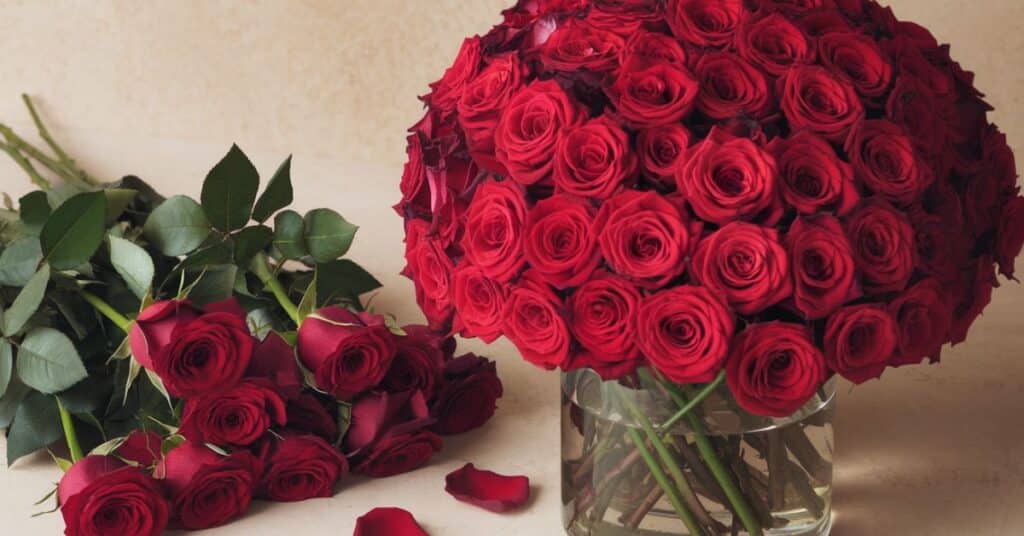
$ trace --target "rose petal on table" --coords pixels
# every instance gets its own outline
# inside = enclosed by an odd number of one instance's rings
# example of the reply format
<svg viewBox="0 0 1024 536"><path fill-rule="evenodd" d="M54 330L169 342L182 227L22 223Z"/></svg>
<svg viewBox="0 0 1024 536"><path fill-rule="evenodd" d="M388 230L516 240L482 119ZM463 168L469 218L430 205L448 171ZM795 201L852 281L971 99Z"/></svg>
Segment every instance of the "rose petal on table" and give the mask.
<svg viewBox="0 0 1024 536"><path fill-rule="evenodd" d="M471 462L446 476L446 491L458 500L472 504L496 513L503 513L521 506L526 503L529 498L529 479L525 476L507 476L484 470L477 469Z"/></svg>
<svg viewBox="0 0 1024 536"><path fill-rule="evenodd" d="M357 519L353 536L430 536L418 524L412 514L402 508L388 507L380 507L372 510Z"/></svg>

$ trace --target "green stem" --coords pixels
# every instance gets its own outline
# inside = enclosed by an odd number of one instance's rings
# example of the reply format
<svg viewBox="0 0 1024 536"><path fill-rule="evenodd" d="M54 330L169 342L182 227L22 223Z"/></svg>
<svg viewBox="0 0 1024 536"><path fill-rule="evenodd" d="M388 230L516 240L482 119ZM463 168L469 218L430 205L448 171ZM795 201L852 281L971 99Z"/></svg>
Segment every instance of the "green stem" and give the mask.
<svg viewBox="0 0 1024 536"><path fill-rule="evenodd" d="M252 271L264 284L266 288L270 290L278 302L293 321L297 327L301 325L303 319L301 317L296 306L289 297L287 291L273 273L270 266L269 261L265 253L260 252L253 259L251 266Z"/></svg>
<svg viewBox="0 0 1024 536"><path fill-rule="evenodd" d="M627 433L658 484L664 491L670 502L692 534L698 535L703 533L690 513L683 504L682 500L677 491L673 486L653 455L644 443L644 439L636 429L628 428Z"/></svg>
<svg viewBox="0 0 1024 536"><path fill-rule="evenodd" d="M69 450L71 459L73 463L78 461L83 458L83 453L78 440L71 414L64 408L59 399L57 399L57 403L61 419L61 423Z"/></svg>
<svg viewBox="0 0 1024 536"><path fill-rule="evenodd" d="M61 166L71 174L74 180L93 186L101 185L99 182L90 177L88 173L78 167L76 163L60 146L52 137L42 121L33 104L30 97L26 94L22 94L22 98L30 114L40 136L57 156L60 161Z"/></svg>
<svg viewBox="0 0 1024 536"><path fill-rule="evenodd" d="M27 159L19 152L17 144L12 138L15 135L6 127L0 124L0 131L8 141L8 143L0 143L0 148L10 156L26 173L29 177L32 183L43 190L50 190L52 187L51 183L38 172L28 159Z"/></svg>
<svg viewBox="0 0 1024 536"><path fill-rule="evenodd" d="M131 320L116 310L106 302L97 296L87 291L81 290L80 293L84 300L94 307L94 309L113 322L119 328L126 333L130 332L133 322Z"/></svg>
<svg viewBox="0 0 1024 536"><path fill-rule="evenodd" d="M724 369L714 380L703 388L686 404L682 407L670 418L664 423L659 426L663 429L669 429L679 421L687 416L692 409L696 407L701 403L715 390L725 381L726 375Z"/></svg>

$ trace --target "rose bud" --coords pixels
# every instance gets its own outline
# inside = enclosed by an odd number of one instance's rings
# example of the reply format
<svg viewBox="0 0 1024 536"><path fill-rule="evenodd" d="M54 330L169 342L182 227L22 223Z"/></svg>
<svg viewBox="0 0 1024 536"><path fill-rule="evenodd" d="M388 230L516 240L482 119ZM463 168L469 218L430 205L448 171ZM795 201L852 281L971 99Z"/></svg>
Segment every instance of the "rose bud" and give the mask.
<svg viewBox="0 0 1024 536"><path fill-rule="evenodd" d="M497 399L503 395L503 386L497 375L495 362L469 353L447 363L444 370L444 383L431 405L431 414L437 421L431 429L442 435L451 435L463 433L483 426L494 414Z"/></svg>
<svg viewBox="0 0 1024 536"><path fill-rule="evenodd" d="M381 317L365 313L357 314L336 306L322 309L304 321L298 331L298 355L305 367L313 372L318 387L342 400L348 400L377 386L390 368L396 352L394 337Z"/></svg>
<svg viewBox="0 0 1024 536"><path fill-rule="evenodd" d="M251 378L262 378L271 382L276 390L288 399L294 398L302 392L304 385L302 374L296 361L294 348L275 332L270 332L263 341L257 345L245 375Z"/></svg>
<svg viewBox="0 0 1024 536"><path fill-rule="evenodd" d="M787 255L779 240L777 230L742 222L733 222L724 226L701 241L692 260L691 273L695 281L724 297L729 305L740 314L751 315L758 313L788 297L792 291L791 275Z"/></svg>
<svg viewBox="0 0 1024 536"><path fill-rule="evenodd" d="M801 325L778 322L770 322L752 325L735 337L727 364L727 382L731 392L742 408L757 415L773 417L784 417L792 414L806 404L826 379L826 368L823 355L811 340L807 329Z"/></svg>
<svg viewBox="0 0 1024 536"><path fill-rule="evenodd" d="M186 399L181 420L180 433L191 441L198 443L209 443L220 446L247 446L257 441L273 426L285 425L286 419L285 399L275 390L273 383L263 379L251 378L218 393Z"/></svg>
<svg viewBox="0 0 1024 536"><path fill-rule="evenodd" d="M304 393L287 401L286 413L288 429L294 431L318 436L330 442L336 441L339 432L336 418L314 394Z"/></svg>
<svg viewBox="0 0 1024 536"><path fill-rule="evenodd" d="M464 259L457 265L453 274L453 303L455 307L455 315L453 323L453 331L465 337L476 337L487 343L491 343L502 335L502 313L508 292L507 286L487 277L482 270Z"/></svg>
<svg viewBox="0 0 1024 536"><path fill-rule="evenodd" d="M569 357L571 337L565 319L561 313L564 306L560 298L541 276L528 271L519 280L507 299L503 313L505 334L513 343L525 359L536 366L549 370L565 365Z"/></svg>
<svg viewBox="0 0 1024 536"><path fill-rule="evenodd" d="M242 377L250 361L256 342L248 330L244 316L226 312L213 312L204 314L186 323L179 323L173 329L170 342L153 355L153 369L160 377L170 395L182 398L194 397L224 389L237 383Z"/></svg>
<svg viewBox="0 0 1024 536"><path fill-rule="evenodd" d="M180 324L187 324L199 317L201 312L188 302L173 300L168 300L155 303L145 308L137 317L129 333L129 342L133 357L144 367L153 370L152 356L159 353L171 340L175 328Z"/></svg>
<svg viewBox="0 0 1024 536"><path fill-rule="evenodd" d="M408 472L423 466L435 453L440 451L442 447L442 439L433 432L422 430L406 434L387 437L376 443L369 449L358 457L360 463L355 467L355 472L374 478L382 478Z"/></svg>
<svg viewBox="0 0 1024 536"><path fill-rule="evenodd" d="M276 502L292 502L315 498L324 498L333 496L335 484L349 472L348 461L330 444L319 437L311 435L287 435L282 439L271 439L270 453L265 459L264 472L261 480L259 496Z"/></svg>
<svg viewBox="0 0 1024 536"><path fill-rule="evenodd" d="M396 338L396 354L390 368L381 383L380 388L390 392L414 391L420 390L426 398L432 397L440 378L446 359L444 347L448 338L437 335L426 326L410 325L402 327L406 335Z"/></svg>
<svg viewBox="0 0 1024 536"><path fill-rule="evenodd" d="M224 457L203 445L190 442L186 442L167 453L157 473L162 476L170 493L177 526L189 530L198 530L221 525L243 514L247 511L254 493L260 472L259 461L249 451L238 451Z"/></svg>
<svg viewBox="0 0 1024 536"><path fill-rule="evenodd" d="M158 434L152 431L134 430L126 436L124 440L114 452L115 456L129 462L136 464L140 467L148 469L154 467L162 456L162 448L163 438Z"/></svg>
<svg viewBox="0 0 1024 536"><path fill-rule="evenodd" d="M892 356L897 344L897 325L893 318L882 306L873 304L865 304L843 308L833 314L828 321L825 333L825 358L829 368L857 385L869 380L880 377Z"/></svg>
<svg viewBox="0 0 1024 536"><path fill-rule="evenodd" d="M163 533L168 521L170 508L158 483L141 469L130 466L113 457L89 455L74 464L61 479L57 492L62 515L66 525L65 532L68 536L104 536L112 534L155 536Z"/></svg>

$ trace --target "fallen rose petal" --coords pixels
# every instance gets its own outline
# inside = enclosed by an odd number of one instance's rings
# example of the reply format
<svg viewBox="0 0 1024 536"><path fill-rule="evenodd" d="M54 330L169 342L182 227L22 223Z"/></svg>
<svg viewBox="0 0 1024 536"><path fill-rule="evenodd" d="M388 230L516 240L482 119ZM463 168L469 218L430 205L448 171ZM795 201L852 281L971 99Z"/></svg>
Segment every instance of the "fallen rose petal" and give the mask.
<svg viewBox="0 0 1024 536"><path fill-rule="evenodd" d="M381 507L372 510L357 519L353 536L430 536L418 524L412 514L403 509L392 507Z"/></svg>
<svg viewBox="0 0 1024 536"><path fill-rule="evenodd" d="M477 469L471 462L446 476L446 491L458 500L472 504L493 512L503 513L521 506L529 499L529 478L524 476L507 476L484 470Z"/></svg>

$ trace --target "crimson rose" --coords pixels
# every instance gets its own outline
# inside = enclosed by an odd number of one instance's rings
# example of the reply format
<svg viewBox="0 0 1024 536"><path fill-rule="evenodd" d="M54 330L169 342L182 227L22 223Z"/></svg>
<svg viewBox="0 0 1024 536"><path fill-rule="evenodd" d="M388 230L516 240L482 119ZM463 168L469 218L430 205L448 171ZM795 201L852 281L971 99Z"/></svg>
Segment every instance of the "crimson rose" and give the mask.
<svg viewBox="0 0 1024 536"><path fill-rule="evenodd" d="M74 464L61 479L57 493L62 515L66 525L65 534L69 536L103 536L114 534L156 536L164 532L169 519L169 505L158 483L140 469L128 465L113 457L92 455L83 458Z"/></svg>
<svg viewBox="0 0 1024 536"><path fill-rule="evenodd" d="M497 399L503 395L503 386L497 375L495 362L472 354L467 354L447 362L444 369L444 382L430 408L431 416L436 420L431 429L441 435L451 435L460 434L483 426L494 414Z"/></svg>
<svg viewBox="0 0 1024 536"><path fill-rule="evenodd" d="M348 461L330 444L319 437L312 435L287 435L280 439L271 439L270 451L264 463L264 469L259 488L259 495L272 501L283 502L291 502L320 497L329 497L333 495L335 484L348 473Z"/></svg>
<svg viewBox="0 0 1024 536"><path fill-rule="evenodd" d="M606 199L635 178L639 160L629 146L629 135L607 116L602 116L565 132L558 143L553 177L555 185L560 191L584 197Z"/></svg>
<svg viewBox="0 0 1024 536"><path fill-rule="evenodd" d="M297 349L299 358L305 367L312 371L319 388L343 400L349 400L353 397L377 386L390 368L396 352L394 339L383 318L365 313L357 314L340 307L326 307L306 319L299 328Z"/></svg>
<svg viewBox="0 0 1024 536"><path fill-rule="evenodd" d="M506 302L503 314L504 323L503 328L505 334L517 347L524 359L542 368L552 369L566 365L569 354L571 337L565 320L561 312L564 307L560 298L543 280L538 274L527 272L520 279L511 292Z"/></svg>
<svg viewBox="0 0 1024 536"><path fill-rule="evenodd" d="M846 223L846 230L858 268L863 273L865 289L874 292L886 292L902 290L908 282L916 264L916 253L913 230L906 216L887 203L875 200L866 202L854 212Z"/></svg>
<svg viewBox="0 0 1024 536"><path fill-rule="evenodd" d="M795 307L806 319L818 319L826 317L843 304L858 295L856 268L851 247L838 220L830 216L822 215L814 217L796 219L785 239L795 280L793 296Z"/></svg>
<svg viewBox="0 0 1024 536"><path fill-rule="evenodd" d="M586 351L586 355L581 358L586 365L594 369L604 376L611 378L620 377L636 368L642 359L636 344L636 317L639 311L642 296L636 287L624 279L607 274L602 274L581 285L569 299L572 332Z"/></svg>
<svg viewBox="0 0 1024 536"><path fill-rule="evenodd" d="M167 487L175 515L175 525L188 530L198 530L223 524L245 513L248 509L256 487L260 470L258 460L249 451L237 451L225 457L200 444L186 442L172 450L166 455L158 471Z"/></svg>
<svg viewBox="0 0 1024 536"><path fill-rule="evenodd" d="M820 135L833 142L841 142L845 140L851 129L864 115L864 108L854 89L849 83L822 67L816 66L797 66L789 70L782 81L781 108L792 130L797 131L807 129Z"/></svg>
<svg viewBox="0 0 1024 536"><path fill-rule="evenodd" d="M188 322L179 323L173 328L169 342L152 355L153 370L160 376L167 390L171 395L184 398L206 394L234 385L241 379L248 365L256 345L256 339L249 333L244 314L215 311L205 313Z"/></svg>
<svg viewBox="0 0 1024 536"><path fill-rule="evenodd" d="M564 129L581 124L587 114L562 89L554 80L535 82L517 93L504 109L495 134L496 158L507 169L511 178L520 184L531 185L548 181L552 171L556 143Z"/></svg>
<svg viewBox="0 0 1024 536"><path fill-rule="evenodd" d="M787 416L795 412L807 402L826 378L826 369L823 354L810 339L807 329L798 325L779 322L766 322L752 325L739 334L733 342L727 365L727 382L735 399L745 410L760 415L779 417Z"/></svg>
<svg viewBox="0 0 1024 536"><path fill-rule="evenodd" d="M175 300L167 300L152 304L144 309L135 320L129 333L129 342L133 357L144 367L153 370L152 356L157 353L171 341L174 330L180 324L187 324L200 316L201 312L188 302Z"/></svg>
<svg viewBox="0 0 1024 536"><path fill-rule="evenodd" d="M729 346L735 326L732 314L714 293L705 287L680 286L653 294L643 301L637 321L637 343L654 366L668 379L679 384L710 382L721 369L729 352Z"/></svg>
<svg viewBox="0 0 1024 536"><path fill-rule="evenodd" d="M750 315L758 313L788 297L792 291L788 258L779 240L777 230L741 222L729 223L700 242L692 261L692 274L695 281L705 286L724 298L733 309L742 314Z"/></svg>
<svg viewBox="0 0 1024 536"><path fill-rule="evenodd" d="M949 338L952 312L947 289L937 279L924 279L905 291L889 304L888 310L895 320L898 334L896 351L891 360L890 365L897 366L920 363L926 357L936 363L940 356L942 346Z"/></svg>
<svg viewBox="0 0 1024 536"><path fill-rule="evenodd" d="M186 400L181 419L180 433L191 441L198 443L209 443L220 446L248 446L260 439L272 426L284 425L286 421L286 410L285 401L275 388L274 384L266 379L246 379L235 386L210 394Z"/></svg>
<svg viewBox="0 0 1024 536"><path fill-rule="evenodd" d="M507 283L522 269L523 263L522 247L523 237L523 227L527 217L527 208L523 190L511 181L488 181L478 187L466 215L466 231L461 244L467 259L480 268L485 275L502 283Z"/></svg>
<svg viewBox="0 0 1024 536"><path fill-rule="evenodd" d="M477 337L488 343L497 339L502 333L503 312L505 300L508 293L507 286L486 276L481 269L468 262L464 261L456 266L453 276L453 294L452 299L456 310L453 330L465 337Z"/></svg>
<svg viewBox="0 0 1024 536"><path fill-rule="evenodd" d="M871 379L879 377L888 364L897 344L897 326L891 315L882 307L873 303L842 308L829 318L825 333L825 358L829 368L857 385Z"/></svg>
<svg viewBox="0 0 1024 536"><path fill-rule="evenodd" d="M564 194L557 194L540 202L530 211L526 226L526 234L524 242L524 253L534 270L545 277L556 287L565 288L577 286L588 278L602 261L593 222L595 209L583 199Z"/></svg>

